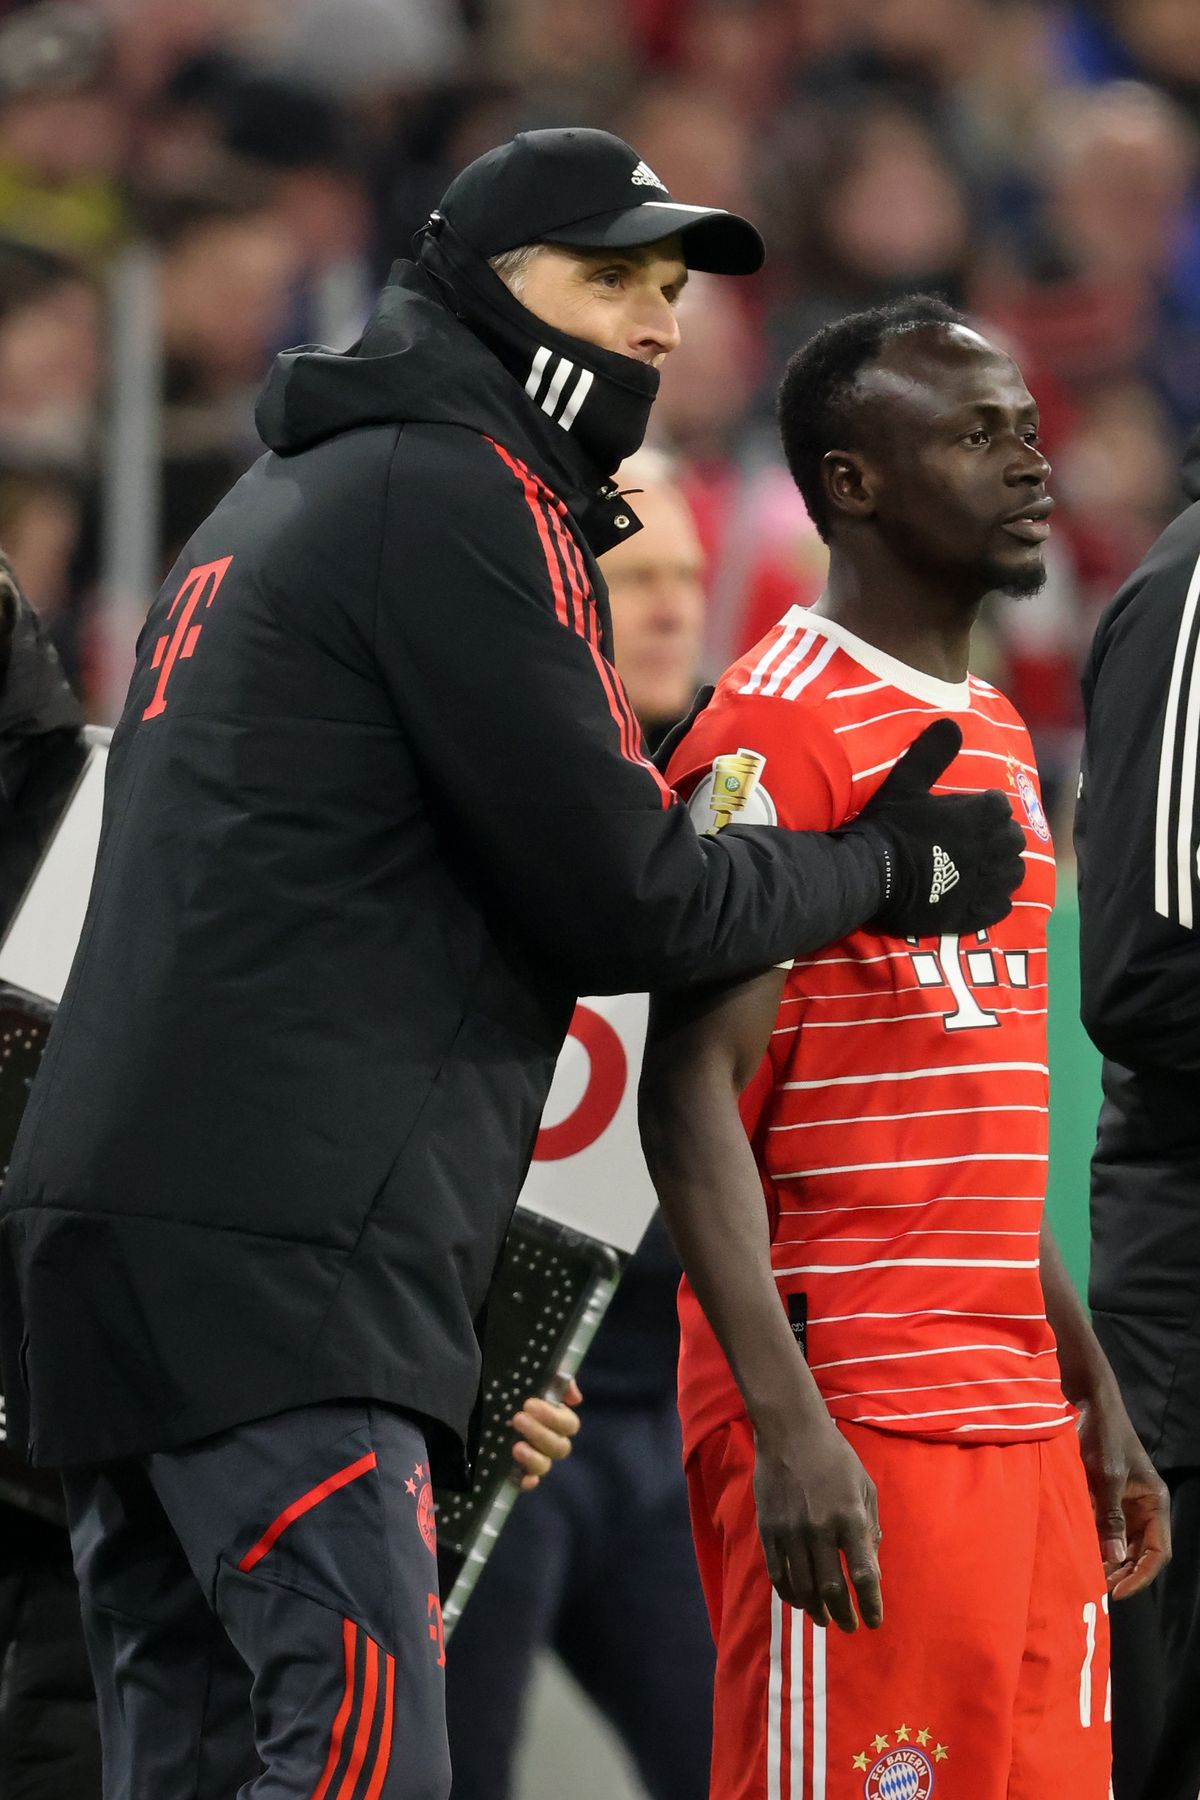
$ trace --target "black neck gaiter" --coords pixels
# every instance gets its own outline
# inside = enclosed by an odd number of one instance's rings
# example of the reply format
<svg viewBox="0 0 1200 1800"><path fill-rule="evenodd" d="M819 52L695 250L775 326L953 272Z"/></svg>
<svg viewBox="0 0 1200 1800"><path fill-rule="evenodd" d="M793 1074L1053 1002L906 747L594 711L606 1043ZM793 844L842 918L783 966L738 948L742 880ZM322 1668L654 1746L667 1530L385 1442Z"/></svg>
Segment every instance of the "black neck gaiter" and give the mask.
<svg viewBox="0 0 1200 1800"><path fill-rule="evenodd" d="M454 311L523 386L531 401L576 442L584 456L603 474L610 474L642 444L659 383L659 371L636 359L603 349L551 327L521 305L487 263L444 220L436 217L423 236L418 253L419 264L437 281Z"/></svg>

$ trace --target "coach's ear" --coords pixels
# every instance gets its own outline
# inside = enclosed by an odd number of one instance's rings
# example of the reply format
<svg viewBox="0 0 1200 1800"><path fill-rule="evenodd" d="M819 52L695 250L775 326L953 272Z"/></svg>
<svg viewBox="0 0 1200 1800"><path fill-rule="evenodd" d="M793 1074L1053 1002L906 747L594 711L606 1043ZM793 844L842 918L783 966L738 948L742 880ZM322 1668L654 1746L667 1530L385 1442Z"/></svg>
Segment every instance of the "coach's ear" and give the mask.
<svg viewBox="0 0 1200 1800"><path fill-rule="evenodd" d="M875 510L875 484L869 465L859 453L843 450L831 450L822 456L821 475L830 513L861 519L870 518Z"/></svg>

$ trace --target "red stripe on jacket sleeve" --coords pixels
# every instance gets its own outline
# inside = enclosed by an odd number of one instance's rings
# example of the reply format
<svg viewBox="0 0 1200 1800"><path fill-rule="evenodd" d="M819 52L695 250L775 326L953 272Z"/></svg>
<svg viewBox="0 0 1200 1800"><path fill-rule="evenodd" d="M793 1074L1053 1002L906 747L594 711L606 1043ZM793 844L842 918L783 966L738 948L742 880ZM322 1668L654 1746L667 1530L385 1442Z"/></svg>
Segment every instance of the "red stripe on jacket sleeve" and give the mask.
<svg viewBox="0 0 1200 1800"><path fill-rule="evenodd" d="M640 728L618 673L600 652L594 603L578 546L565 522L566 507L524 463L489 436L487 440L521 484L543 548L560 623L572 629L588 643L618 735L621 757L648 772L658 789L663 808L670 807L676 797L653 763L642 753ZM573 620L570 616L562 569L566 569L571 589ZM551 537L552 532L563 555L561 568Z"/></svg>
<svg viewBox="0 0 1200 1800"><path fill-rule="evenodd" d="M570 627L566 590L550 536L548 521L541 506L536 479L523 463L509 454L504 448L489 438L490 443L521 484L526 502L531 512L541 541L554 596L556 614L561 624Z"/></svg>

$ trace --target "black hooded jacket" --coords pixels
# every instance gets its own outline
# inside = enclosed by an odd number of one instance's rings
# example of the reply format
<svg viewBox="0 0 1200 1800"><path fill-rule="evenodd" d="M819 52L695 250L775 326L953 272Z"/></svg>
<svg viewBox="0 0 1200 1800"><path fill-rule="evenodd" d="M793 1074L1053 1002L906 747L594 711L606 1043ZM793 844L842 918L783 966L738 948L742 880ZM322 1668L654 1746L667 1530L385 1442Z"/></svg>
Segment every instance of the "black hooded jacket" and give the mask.
<svg viewBox="0 0 1200 1800"><path fill-rule="evenodd" d="M1161 1468L1195 1467L1200 1461L1200 771L1200 433L1184 465L1184 487L1192 502L1167 528L1107 609L1098 627L1084 675L1086 734L1076 827L1080 887L1082 1018L1102 1055L1104 1097L1092 1170L1092 1256L1090 1298L1098 1330L1116 1368L1138 1432Z"/></svg>
<svg viewBox="0 0 1200 1800"><path fill-rule="evenodd" d="M40 1463L97 1460L184 1443L256 1416L319 1400L362 1395L407 1406L461 1439L478 1385L474 1325L521 1182L575 995L741 974L835 939L881 904L883 879L869 843L746 829L703 842L648 762L611 661L609 611L595 556L637 525L625 505L412 265L400 264L352 353L301 350L279 358L259 404L266 453L198 529L150 611L110 762L98 867L80 948L14 1153L0 1229L5 1388L11 1424Z"/></svg>

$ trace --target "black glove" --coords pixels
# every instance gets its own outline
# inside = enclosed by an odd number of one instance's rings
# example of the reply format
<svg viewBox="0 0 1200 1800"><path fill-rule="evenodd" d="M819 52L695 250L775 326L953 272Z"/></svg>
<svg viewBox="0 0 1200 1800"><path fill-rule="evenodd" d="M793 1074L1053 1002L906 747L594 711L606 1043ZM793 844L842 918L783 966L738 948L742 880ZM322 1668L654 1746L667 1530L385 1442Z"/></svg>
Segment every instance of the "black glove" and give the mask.
<svg viewBox="0 0 1200 1800"><path fill-rule="evenodd" d="M688 714L671 728L653 753L652 760L659 772L665 776L672 755L679 744L712 699L715 688L711 684L700 687Z"/></svg>
<svg viewBox="0 0 1200 1800"><path fill-rule="evenodd" d="M881 933L900 937L971 933L995 924L1011 912L1011 896L1023 878L1024 834L1014 819L1006 797L996 789L977 794L934 796L928 791L957 755L963 743L960 727L947 717L926 726L845 832L864 832L880 844L887 874L884 906L869 924Z"/></svg>

